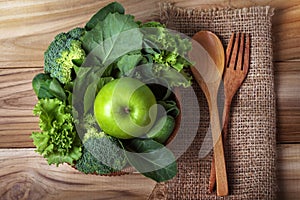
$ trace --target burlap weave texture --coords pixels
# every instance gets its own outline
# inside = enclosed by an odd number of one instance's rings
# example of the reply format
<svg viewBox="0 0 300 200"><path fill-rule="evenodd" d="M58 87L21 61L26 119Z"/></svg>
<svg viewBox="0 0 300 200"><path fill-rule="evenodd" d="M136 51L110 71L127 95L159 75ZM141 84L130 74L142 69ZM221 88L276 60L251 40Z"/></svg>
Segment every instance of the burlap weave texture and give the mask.
<svg viewBox="0 0 300 200"><path fill-rule="evenodd" d="M199 158L199 151L206 133L209 126L209 120L208 107L204 96L196 83L194 86L199 98L200 111L201 115L200 124L197 136L187 151L182 155L178 161L178 175L172 180L162 184L157 184L150 198L153 199L206 199L276 199L277 184L276 183L276 115L274 85L274 74L272 60L272 34L271 29L272 25L271 20L273 13L273 9L269 7L254 7L239 9L230 8L205 10L195 9L187 9L179 8L170 3L161 3L161 22L167 25L167 28L175 30L185 34L191 37L198 31L203 30L208 30L213 32L219 36L226 49L230 37L233 32L239 32L250 33L251 37L251 46L250 67L248 75L244 83L234 98L232 104L231 109L228 140L225 145L225 152L227 167L228 180L230 195L226 197L217 197L216 194L207 194L208 184L212 156L212 152L204 158Z"/></svg>

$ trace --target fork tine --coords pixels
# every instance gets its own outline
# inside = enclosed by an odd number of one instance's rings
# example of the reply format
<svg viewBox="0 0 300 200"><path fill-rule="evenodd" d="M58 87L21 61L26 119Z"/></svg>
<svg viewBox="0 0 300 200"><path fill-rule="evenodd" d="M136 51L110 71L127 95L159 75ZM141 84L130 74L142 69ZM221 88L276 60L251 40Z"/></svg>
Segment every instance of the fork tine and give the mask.
<svg viewBox="0 0 300 200"><path fill-rule="evenodd" d="M235 70L235 66L237 61L237 56L239 47L240 33L237 33L235 38L234 45L233 49L231 53L231 57L230 59L229 66L227 67L232 68L232 66Z"/></svg>
<svg viewBox="0 0 300 200"><path fill-rule="evenodd" d="M226 68L229 67L229 64L231 56L231 50L232 52L235 37L235 33L232 33L231 38L230 36L230 40L226 50Z"/></svg>
<svg viewBox="0 0 300 200"><path fill-rule="evenodd" d="M237 60L238 59L236 67L237 71L239 67L239 70L243 70L243 61L244 55L243 57L244 53L244 44L245 40L244 42L245 34L243 33L241 33L240 43L238 56Z"/></svg>
<svg viewBox="0 0 300 200"><path fill-rule="evenodd" d="M245 73L247 73L249 68L250 62L250 41L251 43L250 38L250 34L246 34L246 40L244 56L244 60L243 69Z"/></svg>

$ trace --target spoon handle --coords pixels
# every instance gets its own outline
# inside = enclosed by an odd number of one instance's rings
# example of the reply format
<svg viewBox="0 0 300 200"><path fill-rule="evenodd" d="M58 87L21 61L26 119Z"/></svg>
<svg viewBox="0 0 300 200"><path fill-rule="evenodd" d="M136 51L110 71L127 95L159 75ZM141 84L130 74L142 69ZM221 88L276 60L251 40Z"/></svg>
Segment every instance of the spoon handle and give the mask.
<svg viewBox="0 0 300 200"><path fill-rule="evenodd" d="M224 153L222 136L221 131L219 115L217 104L217 100L211 99L210 112L210 117L212 134L214 155L215 169L216 174L217 194L219 196L224 196L228 195L228 186L226 168Z"/></svg>
<svg viewBox="0 0 300 200"><path fill-rule="evenodd" d="M223 118L222 118L223 123L222 134L223 144L224 146L227 140L228 130L228 126L230 115L230 107L232 99L233 98L226 99L228 98L225 98L225 102L223 110ZM215 164L214 160L213 158L211 165L211 169L209 181L209 188L208 192L211 193L212 193L216 183L216 179Z"/></svg>

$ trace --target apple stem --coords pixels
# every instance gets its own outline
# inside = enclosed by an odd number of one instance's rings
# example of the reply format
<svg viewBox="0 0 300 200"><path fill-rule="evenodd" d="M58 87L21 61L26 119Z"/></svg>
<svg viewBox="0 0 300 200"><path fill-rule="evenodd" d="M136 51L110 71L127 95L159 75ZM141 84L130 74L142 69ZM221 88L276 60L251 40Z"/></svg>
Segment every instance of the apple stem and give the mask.
<svg viewBox="0 0 300 200"><path fill-rule="evenodd" d="M125 107L124 110L125 113L128 114L130 113L130 109L127 107Z"/></svg>

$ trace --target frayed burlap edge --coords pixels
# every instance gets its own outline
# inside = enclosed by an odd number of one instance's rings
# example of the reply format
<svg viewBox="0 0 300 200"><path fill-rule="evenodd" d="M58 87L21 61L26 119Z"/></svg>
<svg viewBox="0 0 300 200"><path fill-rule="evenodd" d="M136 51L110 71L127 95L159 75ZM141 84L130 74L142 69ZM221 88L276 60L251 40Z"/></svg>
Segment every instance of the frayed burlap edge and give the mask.
<svg viewBox="0 0 300 200"><path fill-rule="evenodd" d="M222 8L202 9L198 8L194 9L188 9L176 7L173 3L165 2L167 3L160 3L160 18L162 23L166 24L167 28L168 28L180 31L174 22L174 19L178 19L182 18L187 19L194 19L198 17L202 19L204 17L209 20L217 16L225 16L229 15L238 19L246 16L245 15L253 16L258 15L260 18L262 14L267 20L274 15L274 9L268 6L262 7L254 7L235 9L237 8ZM266 194L260 194L248 195L247 193L233 196L230 195L222 199L271 199L275 199L278 188L276 182L276 117L275 109L276 101L275 103L274 80L274 76L272 60L273 55L271 50L266 53L268 58L267 62L269 70L268 72L271 94L272 98L267 98L266 101L270 99L271 106L267 108L271 112L269 127L270 132L275 134L270 134L270 140L268 148L265 150L270 152L269 154L272 158L267 158L268 166L272 166L271 168L265 170L272 170L268 175L271 176L269 184L270 190L265 190ZM175 199L168 196L167 191L176 184L171 184L167 183L158 183L155 187L149 199ZM219 199L219 197L200 195L181 195L171 195L185 199ZM232 32L220 34L223 42L227 43ZM273 42L271 36L266 36L265 39L267 39L269 44ZM268 34L271 34L271 25L266 23L267 29L269 28ZM256 188L248 190L250 194L255 192ZM176 192L180 192L180 187L173 191ZM192 37L192 32L187 33L187 35ZM246 31L252 33L250 29ZM259 68L257 73L261 72ZM255 74L251 74L250 76L255 76ZM268 48L272 48L271 44ZM191 188L192 191L195 188ZM238 30L233 30L233 32ZM249 81L251 81L251 77Z"/></svg>
<svg viewBox="0 0 300 200"><path fill-rule="evenodd" d="M238 8L240 9L228 7L222 8L217 8L203 9L199 8L191 9L193 8L188 9L175 6L175 4L170 2L161 2L163 3L159 3L160 9L160 21L168 26L168 23L169 19L176 17L186 17L188 18L197 16L208 15L214 16L217 15L227 15L228 13L229 12L234 11L234 14L238 17L243 13L260 13L265 12L265 15L272 17L274 14L274 9L269 6L258 6L252 7Z"/></svg>

